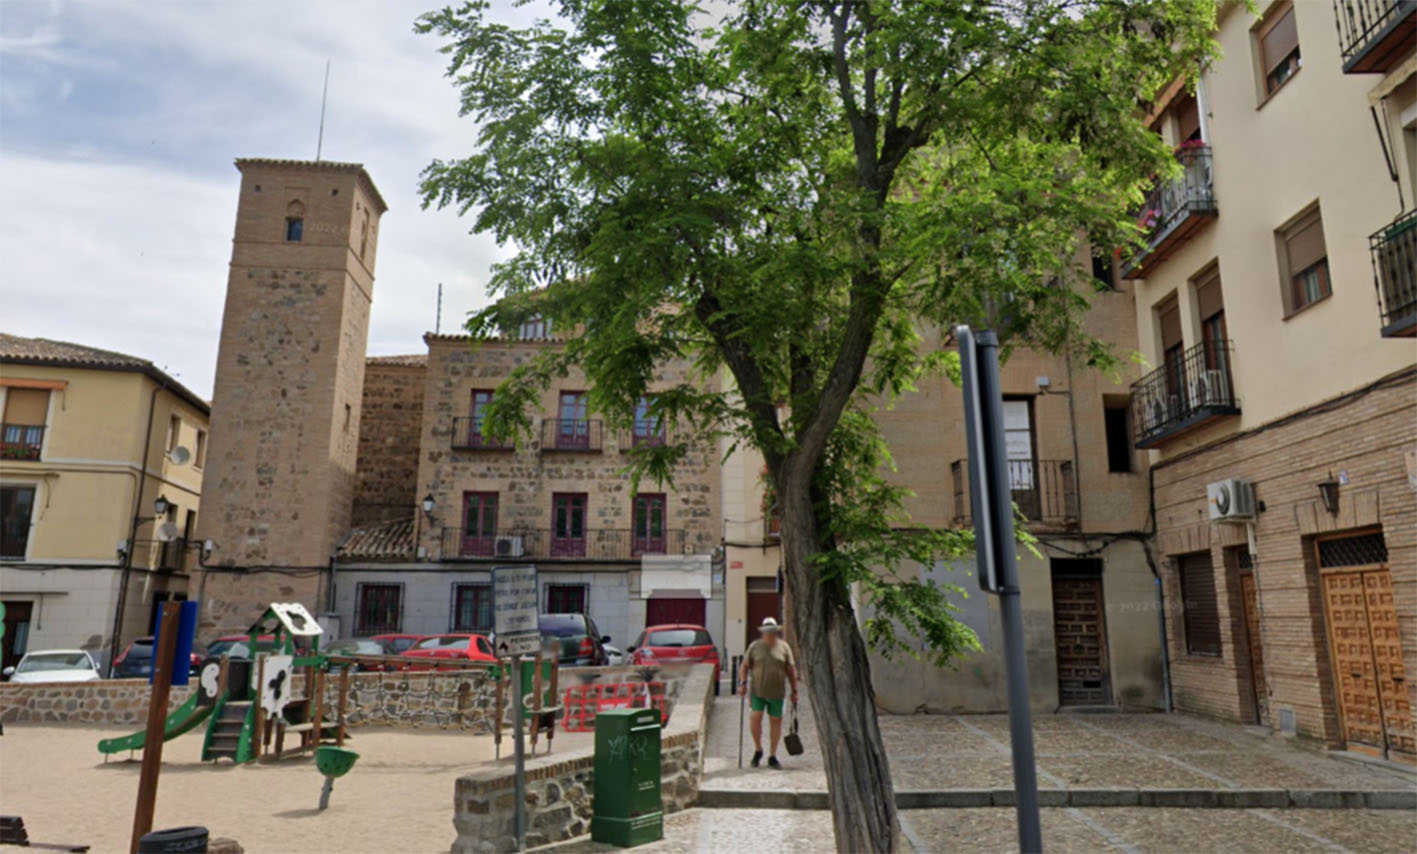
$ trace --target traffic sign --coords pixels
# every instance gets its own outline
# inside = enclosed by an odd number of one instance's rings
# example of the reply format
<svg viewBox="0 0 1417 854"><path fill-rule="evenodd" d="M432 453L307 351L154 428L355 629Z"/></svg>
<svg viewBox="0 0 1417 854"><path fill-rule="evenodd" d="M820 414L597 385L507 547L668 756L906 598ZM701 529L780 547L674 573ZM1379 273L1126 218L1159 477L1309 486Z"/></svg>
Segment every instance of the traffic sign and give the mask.
<svg viewBox="0 0 1417 854"><path fill-rule="evenodd" d="M499 635L497 639L496 650L498 657L525 655L533 655L540 649L541 643L540 633L536 634L523 634L503 637Z"/></svg>
<svg viewBox="0 0 1417 854"><path fill-rule="evenodd" d="M537 570L535 566L515 566L511 567L497 567L492 570L493 592L494 630L499 639L522 635L539 635Z"/></svg>

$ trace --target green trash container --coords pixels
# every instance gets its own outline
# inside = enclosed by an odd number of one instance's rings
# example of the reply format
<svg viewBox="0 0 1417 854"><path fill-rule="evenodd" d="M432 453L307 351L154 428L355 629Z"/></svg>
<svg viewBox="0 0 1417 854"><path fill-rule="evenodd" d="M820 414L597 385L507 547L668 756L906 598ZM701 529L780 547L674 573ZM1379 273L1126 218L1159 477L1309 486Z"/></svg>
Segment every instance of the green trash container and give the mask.
<svg viewBox="0 0 1417 854"><path fill-rule="evenodd" d="M600 710L595 721L595 748L591 836L594 841L628 847L661 839L663 835L663 818L661 798L661 715L657 709L625 708Z"/></svg>

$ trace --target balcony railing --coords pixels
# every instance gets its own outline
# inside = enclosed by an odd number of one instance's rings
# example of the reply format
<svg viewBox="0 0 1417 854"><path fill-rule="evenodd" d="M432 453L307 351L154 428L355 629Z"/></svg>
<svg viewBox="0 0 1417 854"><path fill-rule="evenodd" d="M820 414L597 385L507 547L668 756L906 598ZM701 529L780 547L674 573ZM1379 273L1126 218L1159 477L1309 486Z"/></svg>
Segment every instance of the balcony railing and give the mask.
<svg viewBox="0 0 1417 854"><path fill-rule="evenodd" d="M1399 216L1394 222L1369 237L1381 319L1381 333L1383 337L1408 337L1417 335L1417 208Z"/></svg>
<svg viewBox="0 0 1417 854"><path fill-rule="evenodd" d="M570 419L548 418L542 420L541 441L541 451L546 452L567 451L565 452L599 452L603 450L602 422L597 419Z"/></svg>
<svg viewBox="0 0 1417 854"><path fill-rule="evenodd" d="M0 459L8 460L35 461L40 459L45 427L40 425L4 424L0 431Z"/></svg>
<svg viewBox="0 0 1417 854"><path fill-rule="evenodd" d="M1222 417L1238 415L1240 411L1234 392L1230 366L1232 357L1230 341L1218 340L1198 344L1167 359L1163 365L1131 385L1132 416L1136 448L1154 447L1180 434Z"/></svg>
<svg viewBox="0 0 1417 854"><path fill-rule="evenodd" d="M597 561L625 561L648 555L684 555L686 539L683 529L666 529L654 534L640 534L629 529L592 529L575 536L549 529L515 528L488 533L457 528L444 528L442 534L442 555L444 560L502 559Z"/></svg>
<svg viewBox="0 0 1417 854"><path fill-rule="evenodd" d="M1151 267L1164 260L1176 251L1199 229L1219 214L1213 190L1211 149L1206 143L1184 145L1176 154L1183 171L1178 178L1158 182L1148 194L1144 206L1138 214L1138 223L1148 230L1147 248L1125 264L1125 276L1134 278L1145 276Z"/></svg>
<svg viewBox="0 0 1417 854"><path fill-rule="evenodd" d="M1333 0L1344 73L1385 73L1393 68L1417 46L1417 25L1412 21L1417 10L1417 0Z"/></svg>
<svg viewBox="0 0 1417 854"><path fill-rule="evenodd" d="M453 430L451 438L451 448L455 450L478 450L499 451L514 450L515 444L511 439L498 439L483 434L482 427L483 420L471 417L455 417L453 421Z"/></svg>
<svg viewBox="0 0 1417 854"><path fill-rule="evenodd" d="M1078 522L1078 490L1075 468L1071 460L1008 460L1007 464L1012 501L1024 517L1032 522L1048 525L1073 526ZM971 524L972 519L967 460L961 459L951 463L954 521L959 526Z"/></svg>

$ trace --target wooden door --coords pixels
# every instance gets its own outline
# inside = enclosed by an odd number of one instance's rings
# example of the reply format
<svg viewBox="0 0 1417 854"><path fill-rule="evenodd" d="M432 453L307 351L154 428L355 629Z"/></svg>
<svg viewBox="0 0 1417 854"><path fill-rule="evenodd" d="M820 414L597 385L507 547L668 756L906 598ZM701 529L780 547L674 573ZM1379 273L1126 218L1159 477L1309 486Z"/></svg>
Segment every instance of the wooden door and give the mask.
<svg viewBox="0 0 1417 854"><path fill-rule="evenodd" d="M1055 639L1060 705L1105 705L1111 702L1108 670L1101 575L1056 575L1052 578Z"/></svg>
<svg viewBox="0 0 1417 854"><path fill-rule="evenodd" d="M1246 642L1248 653L1252 687L1255 700L1255 712L1256 722L1261 724L1268 720L1268 700L1267 685L1264 674L1264 665L1260 626L1260 618L1254 573L1250 571L1239 574L1246 629Z"/></svg>
<svg viewBox="0 0 1417 854"><path fill-rule="evenodd" d="M1370 638L1372 644L1375 676L1387 748L1417 757L1417 739L1414 735L1414 722L1407 687L1399 626L1394 600L1391 572L1386 569L1362 572Z"/></svg>
<svg viewBox="0 0 1417 854"><path fill-rule="evenodd" d="M746 602L745 645L757 640L759 636L759 627L765 618L771 617L781 623L781 598L777 588L777 583L775 577L750 577L746 579Z"/></svg>
<svg viewBox="0 0 1417 854"><path fill-rule="evenodd" d="M1323 587L1328 616L1327 620L1334 678L1341 707L1345 738L1350 747L1380 753L1384 745L1383 725L1367 608L1364 573L1355 571L1323 574Z"/></svg>

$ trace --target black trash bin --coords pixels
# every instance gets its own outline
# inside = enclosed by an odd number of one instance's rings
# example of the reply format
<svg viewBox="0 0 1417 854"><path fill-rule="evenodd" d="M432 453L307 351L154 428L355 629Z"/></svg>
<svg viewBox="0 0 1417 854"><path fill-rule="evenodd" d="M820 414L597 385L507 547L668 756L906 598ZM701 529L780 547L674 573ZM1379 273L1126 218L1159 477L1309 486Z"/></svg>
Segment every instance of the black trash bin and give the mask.
<svg viewBox="0 0 1417 854"><path fill-rule="evenodd" d="M190 826L153 831L141 837L137 848L138 854L205 854L208 849L208 841L209 833L207 828L198 826Z"/></svg>

